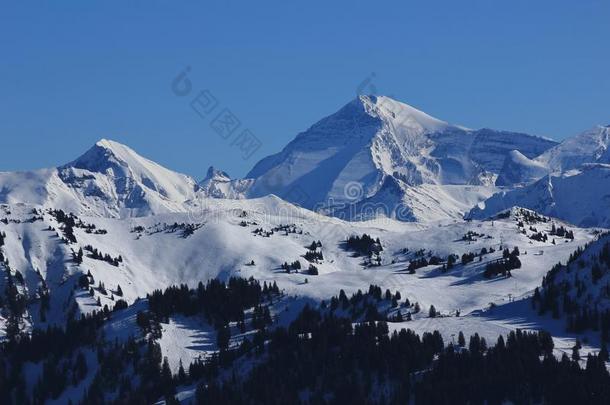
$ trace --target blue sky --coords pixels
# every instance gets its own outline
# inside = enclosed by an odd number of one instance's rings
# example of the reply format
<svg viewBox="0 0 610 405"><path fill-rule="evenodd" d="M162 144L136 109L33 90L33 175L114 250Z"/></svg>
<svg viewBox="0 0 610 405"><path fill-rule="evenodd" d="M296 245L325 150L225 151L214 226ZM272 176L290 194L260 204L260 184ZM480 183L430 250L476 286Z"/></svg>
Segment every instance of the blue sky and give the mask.
<svg viewBox="0 0 610 405"><path fill-rule="evenodd" d="M102 137L122 142L165 166L201 178L210 164L242 177L262 156L278 151L298 133L351 100L368 77L379 94L390 95L444 120L474 128L486 127L519 131L561 139L597 124L610 124L610 1L416 1L320 2L146 1L89 1L2 3L0 11L0 170L22 170L58 165L74 159ZM233 140L221 137L209 126L214 114L227 107L241 123L236 133L248 128L262 146L246 160ZM218 104L212 115L201 117L190 108L191 99L207 88ZM178 97L172 91L172 80L188 66L192 89L188 96Z"/></svg>

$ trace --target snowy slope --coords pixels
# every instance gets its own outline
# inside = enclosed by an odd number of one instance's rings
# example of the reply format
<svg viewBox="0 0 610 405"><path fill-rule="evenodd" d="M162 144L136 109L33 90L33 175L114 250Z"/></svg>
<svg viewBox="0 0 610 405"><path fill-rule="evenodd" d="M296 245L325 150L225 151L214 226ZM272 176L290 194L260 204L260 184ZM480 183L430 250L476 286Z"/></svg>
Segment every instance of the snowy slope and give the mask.
<svg viewBox="0 0 610 405"><path fill-rule="evenodd" d="M543 177L549 172L547 165L533 159L529 159L520 152L515 150L509 153L504 162L495 184L498 186L520 186L530 184Z"/></svg>
<svg viewBox="0 0 610 405"><path fill-rule="evenodd" d="M31 206L6 206L0 218L8 221L0 223L0 231L6 232L6 245L2 248L14 275L17 270L24 276L26 294L32 298L29 312L30 322L36 325L62 322L74 304L80 313L99 309L95 302L112 307L120 284L124 299L131 302L155 289L182 283L193 285L217 277L224 279L234 275L278 283L287 292L317 299L327 299L341 289L352 293L373 283L401 292L425 305L435 304L442 312L461 308L464 313L484 307L490 302L524 294L535 287L554 262L566 257L575 247L594 237L589 231L574 228L576 240L567 246L532 241L529 237L518 232L515 219L440 223L427 226L388 220L349 222L323 216L290 205L275 197L253 200L210 200L195 221L192 214L170 214L133 218L128 220L97 217L78 217L86 224L92 224L106 233L87 232L85 228L75 228L76 243L66 244L61 241L61 226L49 213L42 213L42 220L32 221ZM524 251L545 251L545 256L523 255L524 266L510 281L484 280L481 274L487 260L492 260L499 252L471 265L443 274L437 266L429 266L412 275L404 270L420 249L443 258L452 253L459 255L501 245L518 246ZM382 265L371 267L363 265L366 260L345 249L344 242L347 237L364 233L379 237L383 244ZM321 240L324 260L317 264L320 275L288 274L280 268L282 263L299 260L306 269L307 263L303 256L313 240ZM73 262L71 252L89 245L112 257L123 257L118 266L84 255L82 265ZM50 293L50 308L44 321L40 318L37 292L43 280ZM91 271L95 295L74 288L80 276ZM469 230L486 235L474 241L461 240ZM192 224L194 231L187 234L182 224ZM282 225L289 225L296 233L278 229ZM98 288L101 281L105 286L105 294ZM260 227L264 235L252 233ZM445 291L441 297L434 291Z"/></svg>
<svg viewBox="0 0 610 405"><path fill-rule="evenodd" d="M494 194L499 189L491 186L457 185L445 185L425 184L414 186L410 186L399 179L388 176L376 194L357 202L331 207L320 212L348 220L369 220L382 217L395 219L402 221L428 223L443 220L460 220L473 206Z"/></svg>
<svg viewBox="0 0 610 405"><path fill-rule="evenodd" d="M598 239L592 242L571 262L558 267L549 272L541 288L541 294L544 295L549 292L551 285L556 289L560 289L561 293L569 297L571 304L590 311L596 310L601 312L610 309L610 299L608 286L610 285L610 234L606 233L601 235ZM561 313L568 312L562 295L559 307ZM573 310L570 312L579 312Z"/></svg>
<svg viewBox="0 0 610 405"><path fill-rule="evenodd" d="M580 226L589 226L610 227L610 166L601 164L584 165L580 170L574 170L558 176L549 175L528 186L507 191L502 191L497 193L471 210L467 217L471 218L486 218L513 206L521 206L532 209L547 215L559 218Z"/></svg>

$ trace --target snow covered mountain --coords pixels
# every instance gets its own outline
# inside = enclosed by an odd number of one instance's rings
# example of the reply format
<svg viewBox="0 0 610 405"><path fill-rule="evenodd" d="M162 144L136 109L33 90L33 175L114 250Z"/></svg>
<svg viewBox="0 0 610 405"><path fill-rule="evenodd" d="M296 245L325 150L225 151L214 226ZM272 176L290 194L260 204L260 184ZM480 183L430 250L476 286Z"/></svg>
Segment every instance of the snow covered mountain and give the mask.
<svg viewBox="0 0 610 405"><path fill-rule="evenodd" d="M598 164L587 164L576 170L572 170L563 174L546 176L532 184L524 187L498 192L485 201L480 203L469 212L467 218L486 218L513 206L522 206L550 216L556 217L577 225L587 227L610 227L610 165Z"/></svg>
<svg viewBox="0 0 610 405"><path fill-rule="evenodd" d="M471 202L487 197L495 190L491 188L507 157L514 149L531 159L557 144L553 141L528 135L487 129L471 130L442 121L403 103L384 96L360 96L335 113L323 119L298 136L279 153L265 158L258 162L245 178L252 179L246 195L252 197L275 194L286 200L310 209L326 208L328 213L354 211L357 217L363 216L359 208L368 202L384 205L386 216L396 217L396 211L408 211L409 215L397 216L404 220L424 220L415 213L433 211L446 213L435 219L462 217L464 206L472 206ZM461 186L462 192L450 192L455 203L442 208L442 201L448 192L443 186ZM488 190L477 189L473 192L472 186L483 186ZM221 196L237 194L226 191ZM218 182L226 184L226 180L222 179ZM391 199L384 198L389 192Z"/></svg>
<svg viewBox="0 0 610 405"><path fill-rule="evenodd" d="M578 135L567 139L558 145L548 150L534 160L546 166L553 173L560 173L579 168L584 164L589 163L597 163L610 164L610 126L604 126L598 125Z"/></svg>
<svg viewBox="0 0 610 405"><path fill-rule="evenodd" d="M610 126L597 126L576 136L567 139L536 157L531 159L515 151L506 160L495 185L507 187L472 209L468 216L472 218L488 217L513 205L524 206L545 214L563 219L582 226L595 226L606 227L610 226L610 195L607 191L609 186L610 142Z"/></svg>
<svg viewBox="0 0 610 405"><path fill-rule="evenodd" d="M512 154L505 162L496 182L497 186L511 186L528 184L545 176L550 173L556 175L580 168L583 164L599 163L610 164L610 126L604 126L598 125L582 133L567 139L532 159L517 153Z"/></svg>
<svg viewBox="0 0 610 405"><path fill-rule="evenodd" d="M171 212L185 212L189 201L195 199L199 187L194 180L187 176L169 170L139 155L127 146L108 140L102 139L78 159L61 167L28 172L0 172L0 203L14 203L25 202L46 207L60 208L70 212L94 215L117 217L129 217Z"/></svg>

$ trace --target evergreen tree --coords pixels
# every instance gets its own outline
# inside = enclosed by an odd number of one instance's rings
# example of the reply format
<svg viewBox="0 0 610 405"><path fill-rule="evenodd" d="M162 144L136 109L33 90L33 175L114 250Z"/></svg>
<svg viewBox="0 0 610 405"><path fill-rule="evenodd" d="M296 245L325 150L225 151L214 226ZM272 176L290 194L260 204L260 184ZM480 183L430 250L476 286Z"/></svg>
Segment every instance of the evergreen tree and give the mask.
<svg viewBox="0 0 610 405"><path fill-rule="evenodd" d="M179 362L179 367L178 371L177 378L178 383L183 384L186 382L187 378L187 377L181 358Z"/></svg>
<svg viewBox="0 0 610 405"><path fill-rule="evenodd" d="M173 382L173 378L170 366L169 365L168 358L164 357L161 369L160 381L161 385L161 389L165 396L173 396L175 393L175 388Z"/></svg>
<svg viewBox="0 0 610 405"><path fill-rule="evenodd" d="M217 343L220 350L223 351L228 349L231 335L230 332L228 325L225 325L218 330L217 335Z"/></svg>
<svg viewBox="0 0 610 405"><path fill-rule="evenodd" d="M606 362L610 359L606 343L605 341L602 341L601 346L601 348L598 356L600 360Z"/></svg>
<svg viewBox="0 0 610 405"><path fill-rule="evenodd" d="M582 347L579 341L578 339L572 349L572 355L571 357L573 361L579 361L581 357L580 358L580 353L579 351L581 348Z"/></svg>

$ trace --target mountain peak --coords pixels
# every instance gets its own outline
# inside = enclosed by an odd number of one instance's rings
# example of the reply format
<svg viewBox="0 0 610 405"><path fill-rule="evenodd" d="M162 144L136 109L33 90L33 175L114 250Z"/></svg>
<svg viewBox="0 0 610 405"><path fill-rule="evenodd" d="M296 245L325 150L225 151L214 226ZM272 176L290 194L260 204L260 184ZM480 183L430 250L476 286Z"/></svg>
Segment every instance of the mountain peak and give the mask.
<svg viewBox="0 0 610 405"><path fill-rule="evenodd" d="M565 139L562 143L547 151L536 159L547 165L554 172L561 172L579 168L583 163L610 163L610 127L605 127L600 124L590 129L570 138Z"/></svg>
<svg viewBox="0 0 610 405"><path fill-rule="evenodd" d="M396 100L388 96L378 95L359 95L355 101L361 104L367 113L377 116L382 119L386 119L392 121L394 125L405 126L411 128L418 127L427 132L435 132L445 129L450 126L447 122L440 120L408 104Z"/></svg>
<svg viewBox="0 0 610 405"><path fill-rule="evenodd" d="M135 162L134 161L149 160L144 158L128 146L110 139L103 138L98 141L95 144L87 153L93 151L104 154L107 158L112 157L118 161L128 164Z"/></svg>
<svg viewBox="0 0 610 405"><path fill-rule="evenodd" d="M118 145L119 146L126 146L122 144L113 140L105 138L100 138L95 144L95 145L106 148L111 148Z"/></svg>
<svg viewBox="0 0 610 405"><path fill-rule="evenodd" d="M130 151L132 153L136 153L132 149L125 145L116 141L110 139L104 138L100 138L94 145L94 147L99 147L104 149L113 151L126 150Z"/></svg>
<svg viewBox="0 0 610 405"><path fill-rule="evenodd" d="M221 170L217 169L213 166L210 166L208 169L205 177L202 181L202 183L210 180L221 181L227 181L227 182L231 180L230 176L225 172Z"/></svg>
<svg viewBox="0 0 610 405"><path fill-rule="evenodd" d="M193 198L196 187L195 181L186 175L174 172L142 156L129 147L118 142L107 139L100 139L87 151L77 159L59 168L62 179L70 184L74 184L74 178L78 178L85 179L92 175L106 182L104 190L99 189L98 185L89 185L89 192L99 196L104 195L106 199L119 198L119 204L129 208L147 208L152 204L150 211L155 211L156 207L180 204L186 200ZM81 178L78 170L88 172ZM93 192L94 187L97 191Z"/></svg>
<svg viewBox="0 0 610 405"><path fill-rule="evenodd" d="M359 95L336 112L322 119L300 134L280 152L260 160L246 176L254 182L246 194L250 197L259 197L272 193L307 208L333 201L329 205L343 203L353 204L374 196L376 201L399 200L394 194L407 194L402 188L391 188L390 179L384 188L382 181L389 177L397 179L408 186L431 185L485 185L493 182L509 152L517 148L523 156L532 159L556 143L527 135L488 130L484 131L467 130L436 118L412 106L386 96L374 95ZM353 199L347 193L355 185L357 198ZM467 201L457 203L465 207ZM435 203L441 205L438 198Z"/></svg>
<svg viewBox="0 0 610 405"><path fill-rule="evenodd" d="M157 166L155 163L141 156L132 149L125 145L112 140L102 138L98 141L82 155L73 161L62 167L69 167L102 173L112 170L115 172L123 172L132 168L147 166Z"/></svg>

